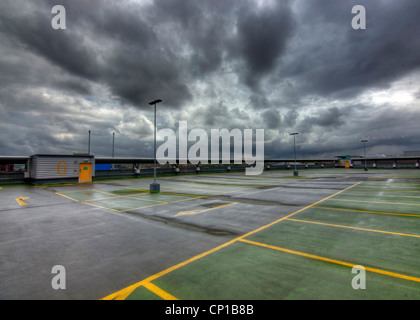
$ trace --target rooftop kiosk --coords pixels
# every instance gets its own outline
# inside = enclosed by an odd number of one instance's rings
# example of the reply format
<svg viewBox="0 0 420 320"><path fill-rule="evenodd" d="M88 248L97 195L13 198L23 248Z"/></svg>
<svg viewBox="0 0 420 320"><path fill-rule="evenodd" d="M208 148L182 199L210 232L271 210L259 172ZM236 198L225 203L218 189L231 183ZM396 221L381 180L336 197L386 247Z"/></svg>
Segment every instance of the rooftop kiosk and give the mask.
<svg viewBox="0 0 420 320"><path fill-rule="evenodd" d="M94 156L87 154L59 155L53 154L38 154L30 156L29 162L29 177L32 182L37 183L66 182L73 182L84 183L91 182L94 175Z"/></svg>

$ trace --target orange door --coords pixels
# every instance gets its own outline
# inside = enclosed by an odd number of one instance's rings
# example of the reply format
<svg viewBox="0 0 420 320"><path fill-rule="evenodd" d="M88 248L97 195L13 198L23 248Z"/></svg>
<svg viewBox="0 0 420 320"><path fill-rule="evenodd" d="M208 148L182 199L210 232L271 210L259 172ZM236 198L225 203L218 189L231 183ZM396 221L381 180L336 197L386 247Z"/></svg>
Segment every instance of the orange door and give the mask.
<svg viewBox="0 0 420 320"><path fill-rule="evenodd" d="M85 164L79 164L79 183L84 182L91 182L92 180L92 173L91 175L92 164L88 163L83 163Z"/></svg>

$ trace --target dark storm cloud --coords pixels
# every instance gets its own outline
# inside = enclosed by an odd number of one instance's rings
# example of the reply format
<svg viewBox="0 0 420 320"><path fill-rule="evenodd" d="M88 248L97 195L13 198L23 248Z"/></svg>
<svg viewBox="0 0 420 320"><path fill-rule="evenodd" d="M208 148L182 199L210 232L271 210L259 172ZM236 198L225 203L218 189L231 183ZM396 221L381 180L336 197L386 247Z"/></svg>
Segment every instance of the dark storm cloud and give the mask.
<svg viewBox="0 0 420 320"><path fill-rule="evenodd" d="M263 95L259 93L255 93L250 96L249 101L251 108L256 109L267 109L271 106L271 102Z"/></svg>
<svg viewBox="0 0 420 320"><path fill-rule="evenodd" d="M307 130L314 125L326 128L331 127L336 127L345 123L343 119L344 115L342 111L336 107L332 107L325 111L320 111L319 115L306 117L300 124L300 126L303 130Z"/></svg>
<svg viewBox="0 0 420 320"><path fill-rule="evenodd" d="M265 124L267 129L278 129L281 123L281 117L278 110L274 109L270 109L265 111L262 113L262 118Z"/></svg>
<svg viewBox="0 0 420 320"><path fill-rule="evenodd" d="M298 116L298 115L297 111L292 109L287 112L284 117L284 124L285 122L288 126L292 127L296 124L296 120Z"/></svg>
<svg viewBox="0 0 420 320"><path fill-rule="evenodd" d="M238 35L236 40L233 44L232 51L234 55L242 57L245 62L245 67L243 71L244 82L252 88L258 86L260 78L269 72L273 70L281 55L285 49L287 41L291 36L295 26L293 16L289 5L289 1L277 1L274 6L258 10L250 9L251 6L243 7L239 14L237 25Z"/></svg>
<svg viewBox="0 0 420 320"><path fill-rule="evenodd" d="M157 20L157 24L170 25L177 34L180 40L179 44L176 44L189 51L188 66L192 75L198 77L217 70L222 64L227 38L230 32L232 25L232 11L234 7L232 1L204 1L182 0L172 1L158 0L154 2L153 11Z"/></svg>
<svg viewBox="0 0 420 320"><path fill-rule="evenodd" d="M416 1L333 1L329 0L325 1L317 1L305 2L298 22L301 27L298 37L305 39L295 52L295 57L289 65L283 67L283 75L292 77L296 76L303 85L302 91L324 95L332 94L350 97L363 91L368 88L379 87L387 87L390 82L420 67L420 58L418 54L420 50L420 20L417 15L420 10L420 2ZM354 16L351 12L351 8L358 4L364 5L367 13L367 30L355 30L350 27L351 20Z"/></svg>
<svg viewBox="0 0 420 320"><path fill-rule="evenodd" d="M129 155L140 154L150 156L151 109L147 102L157 98L163 99L158 121L161 126L176 127L176 120L187 120L191 125L215 128L254 128L278 129L278 134L272 129L265 149L268 155L290 154L290 137L284 133L299 130L298 149L301 154L328 154L328 150L358 150L360 135L369 136L384 147L417 145L418 102L420 91L411 89L413 99L405 104L394 98L395 103L377 104L372 97L358 101L369 90L394 88L395 81L419 71L420 33L420 1L317 0L273 1L233 0L157 0L151 1L61 0L67 11L67 30L53 30L51 26L51 8L58 3L54 0L1 0L0 5L0 77L1 152L11 154L79 150L85 148L87 130L93 128L96 151L109 155L110 132L119 131L119 147ZM365 5L367 12L367 30L351 29L351 7L357 4ZM391 94L385 91L381 98Z"/></svg>
<svg viewBox="0 0 420 320"><path fill-rule="evenodd" d="M100 35L100 40L105 42L110 41L110 51L101 53L106 65L101 72L101 80L107 84L115 95L119 96L123 101L141 108L149 108L148 102L158 97L164 98L166 105L178 108L186 101L192 97L186 84L188 79L187 75L184 71L179 58L170 46L165 43L164 33L153 29L153 16L149 22L140 16L143 10L136 6L122 4L118 6L112 5L99 7L101 14L92 14L91 18L83 21L87 28L91 28L91 33Z"/></svg>
<svg viewBox="0 0 420 320"><path fill-rule="evenodd" d="M8 35L8 37L16 41L18 46L25 50L31 51L43 57L52 63L59 66L68 72L87 79L94 79L98 77L97 71L98 66L94 51L84 44L83 38L76 34L69 32L56 32L51 26L51 21L44 11L36 9L30 14L25 14L12 18L2 15L0 21L0 26L3 33Z"/></svg>
<svg viewBox="0 0 420 320"><path fill-rule="evenodd" d="M140 9L127 7L103 6L104 2L96 1L97 6L81 1L65 2L68 30L59 31L51 28L51 7L45 6L30 13L18 15L12 19L2 15L1 20L2 33L15 42L17 46L34 53L47 60L61 69L82 79L106 84L114 94L120 97L122 101L141 107L148 107L147 102L156 97L164 94L167 101L173 106L178 106L191 97L178 65L178 60L171 50L160 43L158 37L151 29L151 24L140 19L139 14L126 9ZM81 90L73 82L69 84L70 89ZM65 84L60 81L59 86Z"/></svg>

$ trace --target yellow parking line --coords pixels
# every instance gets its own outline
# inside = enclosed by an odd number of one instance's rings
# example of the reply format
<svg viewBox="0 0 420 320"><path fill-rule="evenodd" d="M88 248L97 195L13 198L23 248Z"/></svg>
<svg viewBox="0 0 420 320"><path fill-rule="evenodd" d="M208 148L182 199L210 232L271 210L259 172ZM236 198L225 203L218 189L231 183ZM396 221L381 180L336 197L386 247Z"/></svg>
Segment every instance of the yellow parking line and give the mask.
<svg viewBox="0 0 420 320"><path fill-rule="evenodd" d="M155 202L163 204L167 204L170 202L154 200L139 198L138 196L136 199L135 195L131 195L133 196L118 196L112 197L102 198L87 200L83 200L83 202L90 202L103 200L116 199L124 198L134 200L146 201L151 202Z"/></svg>
<svg viewBox="0 0 420 320"><path fill-rule="evenodd" d="M386 204L401 205L410 205L419 206L420 204L416 203L398 203L392 202L374 201L359 200L345 199L330 199L328 200L337 201L355 202L372 203Z"/></svg>
<svg viewBox="0 0 420 320"><path fill-rule="evenodd" d="M80 201L83 202L90 202L94 201L103 200L114 199L118 197L113 196L115 197L107 197L94 199L82 200Z"/></svg>
<svg viewBox="0 0 420 320"><path fill-rule="evenodd" d="M397 213L387 212L371 211L355 209L334 208L330 207L324 207L314 206L313 208L329 210L346 211L356 212L367 213L384 214L388 215L407 216L416 217L420 217L420 215L412 214L407 214Z"/></svg>
<svg viewBox="0 0 420 320"><path fill-rule="evenodd" d="M136 283L116 292L109 295L100 300L112 300L125 295L127 296L127 292L131 292L140 286L144 285L144 284L154 280L179 268L199 259L223 248L239 240L236 238L216 247L182 262L164 270L149 277L141 281Z"/></svg>
<svg viewBox="0 0 420 320"><path fill-rule="evenodd" d="M194 198L199 198L204 196L193 196L182 194L175 194L160 192L159 195L163 195L163 196L167 195L171 196L171 195L183 197ZM136 197L146 197L152 195L149 193L142 193L144 194L140 194ZM151 201L155 201L162 202L162 201L154 200L149 200ZM163 201L163 202L167 202L165 201ZM130 197L132 196L127 196ZM178 201L180 200L175 200ZM182 200L184 200L183 198Z"/></svg>
<svg viewBox="0 0 420 320"><path fill-rule="evenodd" d="M70 193L80 193L93 192L97 192L106 194L110 194L110 193L103 191L102 191L95 189L89 189L87 190L79 190L67 191L63 192L67 194ZM60 192L55 192L58 194L62 195L62 193Z"/></svg>
<svg viewBox="0 0 420 320"><path fill-rule="evenodd" d="M156 206L165 205L170 203L158 203L156 204L148 205L139 207L131 208L123 210L119 210L119 212L125 212L133 210L137 210L151 207Z"/></svg>
<svg viewBox="0 0 420 320"><path fill-rule="evenodd" d="M120 186L123 188L129 189L140 190L144 192L148 192L150 191L146 189L136 188L135 188L131 186Z"/></svg>
<svg viewBox="0 0 420 320"><path fill-rule="evenodd" d="M350 263L337 260L319 256L297 251L270 245L249 240L245 239L242 239L239 241L254 245L271 249L301 256L318 260L332 263L349 267L354 267L359 264ZM405 275L374 268L364 267L366 271L374 272L376 273L394 277L412 281L420 282L420 278Z"/></svg>
<svg viewBox="0 0 420 320"><path fill-rule="evenodd" d="M202 196L204 195L200 195L184 194L180 193L166 192L162 192L159 194L167 195L184 196L188 197L192 197L197 198L206 197L206 195Z"/></svg>
<svg viewBox="0 0 420 320"><path fill-rule="evenodd" d="M111 210L117 212L121 212L123 211L119 210L103 206L88 202L80 201L76 201L78 202L89 205L97 207L104 209Z"/></svg>
<svg viewBox="0 0 420 320"><path fill-rule="evenodd" d="M397 235L420 238L420 235L408 234L394 232L379 230L363 228L354 227L350 226L339 225L333 224L324 223L312 221L303 220L295 219L287 219L285 220L305 223L322 225L335 227L351 229L359 230L364 231L375 232L380 233Z"/></svg>
<svg viewBox="0 0 420 320"><path fill-rule="evenodd" d="M92 191L99 192L111 195L115 197L125 197L125 195L120 195L108 192L102 191L95 189L91 189ZM138 193L136 194L140 194L142 193ZM134 195L136 195L135 193Z"/></svg>
<svg viewBox="0 0 420 320"><path fill-rule="evenodd" d="M186 183L201 184L206 185L220 187L218 186L236 187L234 186L243 187L253 187L256 185L246 184L236 184L218 183L214 182L196 181L181 181L182 183Z"/></svg>
<svg viewBox="0 0 420 320"><path fill-rule="evenodd" d="M194 199L200 197L200 198L205 196L198 196L193 198L177 200L172 202L159 201L155 200L143 199L134 198L130 198L130 196L119 196L115 195L106 192L95 190L94 191L105 193L111 195L113 195L113 197L109 197L96 199L86 200L78 200L74 198L65 195L58 192L55 193L76 202L77 202L86 204L105 209L111 210L117 212L124 212L132 210L136 210L150 207L160 205L164 205L174 203L176 202L189 200ZM97 200L113 199L115 198L126 198L136 200L153 202L157 202L157 204L149 205L121 210L114 209L96 204L92 203L93 202Z"/></svg>
<svg viewBox="0 0 420 320"><path fill-rule="evenodd" d="M70 191L65 191L65 193L70 193L83 192L90 191L88 190L72 190ZM61 192L56 192L57 194L60 193L61 195ZM38 186L33 186L36 187L40 187Z"/></svg>
<svg viewBox="0 0 420 320"><path fill-rule="evenodd" d="M63 194L58 192L55 193L61 196L65 197L69 199L77 202L86 203L91 201L102 200L116 198L114 197L109 197L94 199L83 200L79 200Z"/></svg>
<svg viewBox="0 0 420 320"><path fill-rule="evenodd" d="M149 282L146 282L142 285L146 288L157 295L165 300L179 300L179 299L168 293L163 290L155 285Z"/></svg>
<svg viewBox="0 0 420 320"><path fill-rule="evenodd" d="M125 295L128 291L132 292L136 288L137 288L145 283L152 281L160 277L184 266L203 257L215 252L232 244L250 235L260 231L284 220L315 205L324 201L356 186L363 182L358 182L348 187L329 196L309 205L279 219L256 229L231 240L225 243L193 257L153 275L147 278L128 287L111 294L101 299L102 300L112 300L120 296Z"/></svg>
<svg viewBox="0 0 420 320"><path fill-rule="evenodd" d="M96 189L92 189L92 191L107 194L112 196L110 197L99 198L93 199L82 200L78 200L76 201L83 202L83 203L96 201L113 199L118 198L137 199L139 198L133 198L135 197L145 195L150 195L145 193L140 193L128 195L120 195L114 194L107 192L101 191ZM169 203L170 202L164 201L155 200L147 199L138 199L140 200L160 203L165 204ZM70 197L66 197L73 200L76 200L76 199ZM63 196L65 196L64 195L60 193L56 193ZM79 191L82 192L84 191Z"/></svg>
<svg viewBox="0 0 420 320"><path fill-rule="evenodd" d="M58 192L56 192L56 194L69 199L77 202L81 202L81 201L70 197Z"/></svg>

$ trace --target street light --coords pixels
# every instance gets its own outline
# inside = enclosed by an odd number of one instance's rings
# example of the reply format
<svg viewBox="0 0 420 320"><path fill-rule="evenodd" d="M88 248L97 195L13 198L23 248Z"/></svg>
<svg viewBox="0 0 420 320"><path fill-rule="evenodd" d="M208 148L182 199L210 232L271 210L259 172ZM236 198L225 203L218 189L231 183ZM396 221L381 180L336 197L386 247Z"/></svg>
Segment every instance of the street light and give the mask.
<svg viewBox="0 0 420 320"><path fill-rule="evenodd" d="M150 104L148 105L154 105L154 181L151 185L150 183L150 192L152 193L156 193L160 192L160 186L156 181L156 104L162 102L162 100L160 99L158 99L148 103Z"/></svg>
<svg viewBox="0 0 420 320"><path fill-rule="evenodd" d="M295 166L294 172L294 176L298 176L298 173L296 163L296 149L295 136L300 133L296 132L294 133L290 133L290 135L292 135L294 139L294 161L295 163L294 168Z"/></svg>
<svg viewBox="0 0 420 320"><path fill-rule="evenodd" d="M366 142L368 142L368 140L367 139L364 139L360 141L364 144L364 171L368 171L366 161Z"/></svg>
<svg viewBox="0 0 420 320"><path fill-rule="evenodd" d="M112 141L112 157L114 160L114 154L115 138L115 132L113 132ZM114 163L112 163L111 168L113 171L114 169Z"/></svg>
<svg viewBox="0 0 420 320"><path fill-rule="evenodd" d="M88 153L90 156L91 152L91 130L89 130L88 133Z"/></svg>
<svg viewBox="0 0 420 320"><path fill-rule="evenodd" d="M113 132L112 145L112 158L114 158L114 153L115 139L115 132Z"/></svg>

